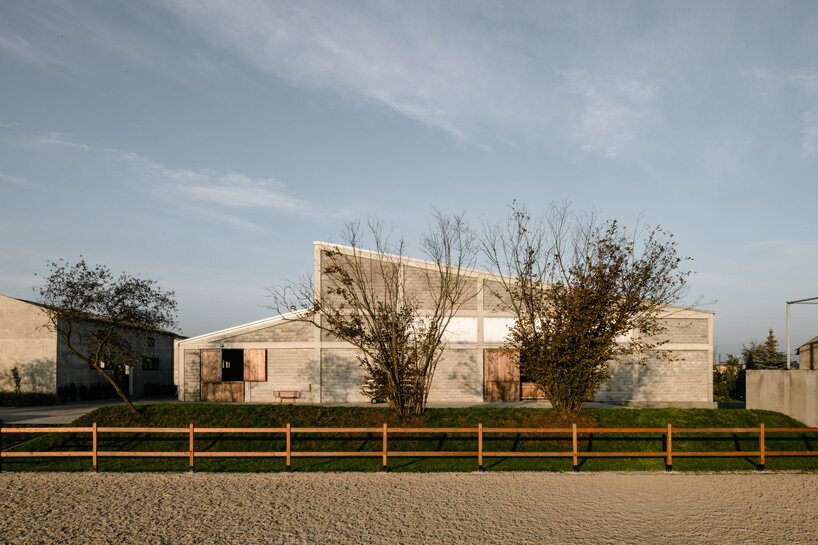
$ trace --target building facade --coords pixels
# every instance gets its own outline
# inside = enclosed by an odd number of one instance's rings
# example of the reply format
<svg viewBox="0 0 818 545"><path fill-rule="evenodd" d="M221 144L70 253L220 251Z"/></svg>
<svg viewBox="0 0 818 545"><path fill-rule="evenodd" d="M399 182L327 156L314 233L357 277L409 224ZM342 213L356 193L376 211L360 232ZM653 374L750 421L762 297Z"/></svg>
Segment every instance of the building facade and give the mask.
<svg viewBox="0 0 818 545"><path fill-rule="evenodd" d="M50 321L43 308L36 303L0 295L0 390L12 391L14 387L12 369L16 367L20 375L22 392L54 393L59 399L70 400L98 397L109 385L100 373L69 351L57 333L48 327ZM109 370L124 390L137 398L173 390L173 342L177 335L166 331L134 332L136 346L143 345L141 364L129 369L119 368L112 363ZM96 328L92 319L79 323L77 327Z"/></svg>
<svg viewBox="0 0 818 545"><path fill-rule="evenodd" d="M308 323L296 321L297 311L175 342L174 371L179 399L186 401L218 401L275 402L277 390L297 391L301 403L353 403L369 401L360 391L366 377L357 359L358 350ZM538 390L519 376L519 371L503 350L508 328L513 322L513 314L505 309L501 285L492 273L470 269L464 272L472 286L471 296L457 313L446 332L447 346L436 369L429 397L429 402L479 403L485 401L512 401L537 396ZM653 357L645 364L618 362L612 364L613 376L596 394L595 400L633 406L712 407L713 312L668 307L662 316L668 331L669 344L662 347L673 355L668 361ZM430 297L424 295L435 267L434 263L404 258L402 262L403 288L415 294L421 305L430 303ZM327 250L346 250L333 244L315 242L314 247L314 276L317 290L326 290L322 272L328 257ZM374 253L361 252L362 259L375 259Z"/></svg>

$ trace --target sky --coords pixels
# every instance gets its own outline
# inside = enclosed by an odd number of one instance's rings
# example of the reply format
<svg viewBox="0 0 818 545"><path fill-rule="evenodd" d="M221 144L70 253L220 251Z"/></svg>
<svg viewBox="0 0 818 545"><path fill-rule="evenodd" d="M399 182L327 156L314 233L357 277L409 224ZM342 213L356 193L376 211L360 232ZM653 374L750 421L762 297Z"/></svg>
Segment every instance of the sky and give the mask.
<svg viewBox="0 0 818 545"><path fill-rule="evenodd" d="M680 253L693 258L690 302L715 312L715 352L734 353L772 328L784 346L785 301L818 296L818 2L577 2L362 2L118 1L49 2L0 2L0 293L28 299L48 260L80 258L155 280L177 294L181 334L194 335L272 316L267 289L311 270L313 240L338 241L345 222L369 216L384 218L407 242L410 257L423 257L419 243L433 210L464 214L475 225L503 220L513 199L538 216L555 200L633 225L637 218L673 233ZM793 306L792 346L818 335L818 307Z"/></svg>

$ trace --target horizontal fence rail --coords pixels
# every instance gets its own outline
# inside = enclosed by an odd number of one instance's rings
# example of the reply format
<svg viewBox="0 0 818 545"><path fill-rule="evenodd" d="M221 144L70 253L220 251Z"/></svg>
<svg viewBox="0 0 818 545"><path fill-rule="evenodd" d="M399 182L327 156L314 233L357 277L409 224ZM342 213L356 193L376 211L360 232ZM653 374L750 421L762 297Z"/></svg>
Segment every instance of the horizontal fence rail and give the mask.
<svg viewBox="0 0 818 545"><path fill-rule="evenodd" d="M63 433L91 433L91 451L20 451L0 450L0 472L3 458L22 458L90 457L92 462L92 468L97 471L99 457L168 458L187 458L192 472L196 458L285 458L287 470L291 469L292 458L381 457L384 471L390 458L475 457L482 471L484 458L571 458L574 471L578 470L579 459L598 458L663 458L667 469L672 469L673 457L758 457L758 469L764 469L767 457L799 457L818 456L818 451L766 451L766 433L816 433L818 428L766 428L763 423L756 427L714 428L674 428L668 423L666 427L644 428L606 428L596 427L578 428L575 424L568 428L485 427L480 423L475 427L390 427L385 423L380 427L292 427L289 423L284 427L246 428L211 427L195 427L193 423L186 427L100 427L95 423L89 427L0 427L0 446L3 434ZM188 438L188 451L105 451L98 448L98 434L130 434L134 433L169 434L185 434ZM195 434L284 434L286 448L282 451L195 451ZM292 437L296 434L355 434L382 434L382 450L376 451L301 451L292 449ZM476 451L414 451L388 450L388 434L477 434ZM758 439L758 451L673 451L673 434L756 434ZM666 449L659 451L579 451L578 444L580 438L593 434L662 434ZM484 438L486 434L513 434L542 435L571 439L572 449L568 451L484 451Z"/></svg>

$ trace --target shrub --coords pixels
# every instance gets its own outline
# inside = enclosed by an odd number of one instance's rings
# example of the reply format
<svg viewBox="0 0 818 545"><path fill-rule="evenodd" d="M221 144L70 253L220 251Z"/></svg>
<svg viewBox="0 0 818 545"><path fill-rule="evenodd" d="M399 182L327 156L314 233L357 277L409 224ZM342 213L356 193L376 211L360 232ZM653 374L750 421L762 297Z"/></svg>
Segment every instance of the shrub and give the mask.
<svg viewBox="0 0 818 545"><path fill-rule="evenodd" d="M57 401L55 394L46 392L14 392L0 391L0 406L25 406L48 405L54 405Z"/></svg>

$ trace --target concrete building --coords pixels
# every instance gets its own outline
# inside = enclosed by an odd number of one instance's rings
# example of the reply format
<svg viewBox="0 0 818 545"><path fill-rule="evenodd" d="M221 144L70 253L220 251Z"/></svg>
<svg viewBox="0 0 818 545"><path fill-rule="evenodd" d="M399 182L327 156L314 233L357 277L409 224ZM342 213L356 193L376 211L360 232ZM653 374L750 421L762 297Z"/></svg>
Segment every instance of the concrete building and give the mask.
<svg viewBox="0 0 818 545"><path fill-rule="evenodd" d="M13 391L12 367L18 367L21 378L21 391L26 392L42 392L58 394L60 398L77 398L83 395L93 397L95 392L100 393L110 386L100 373L68 351L59 335L47 327L50 322L42 306L36 303L0 295L0 390ZM176 337L172 332L162 331L140 332L133 333L144 346L141 364L129 370L112 366L110 370L121 386L135 398L173 389L173 342ZM93 319L79 324L79 327L95 327Z"/></svg>
<svg viewBox="0 0 818 545"><path fill-rule="evenodd" d="M805 343L799 347L795 351L798 356L798 369L805 370L813 370L818 369L818 337L815 337Z"/></svg>
<svg viewBox="0 0 818 545"><path fill-rule="evenodd" d="M175 342L174 369L179 399L187 401L214 400L256 402L275 401L274 391L298 390L300 402L317 403L346 403L368 401L360 389L366 377L356 358L358 350L307 323L293 321L297 313L290 313L182 340ZM457 402L510 401L537 395L537 388L521 379L518 368L501 351L513 314L504 309L499 281L488 271L469 270L464 273L473 284L473 297L466 302L451 323L447 333L448 344L437 367L429 396L429 402ZM670 343L662 347L672 353L674 362L650 358L646 365L623 362L613 363L613 376L596 394L596 400L634 406L714 407L712 398L713 312L666 308L662 318L667 327ZM421 260L403 259L404 287L423 303L428 272L434 273L435 264ZM314 276L317 290L321 290L323 265L328 249L350 250L317 241L314 245ZM363 251L363 259L374 254Z"/></svg>

